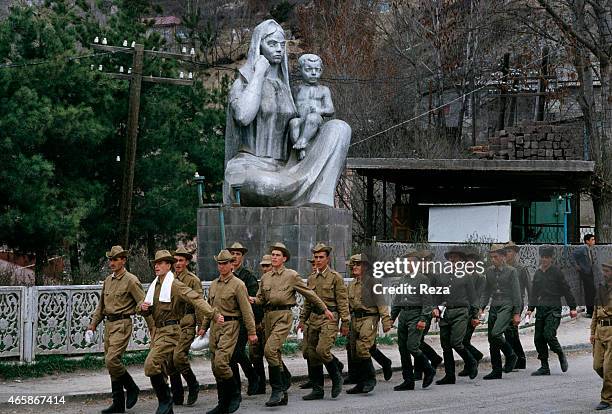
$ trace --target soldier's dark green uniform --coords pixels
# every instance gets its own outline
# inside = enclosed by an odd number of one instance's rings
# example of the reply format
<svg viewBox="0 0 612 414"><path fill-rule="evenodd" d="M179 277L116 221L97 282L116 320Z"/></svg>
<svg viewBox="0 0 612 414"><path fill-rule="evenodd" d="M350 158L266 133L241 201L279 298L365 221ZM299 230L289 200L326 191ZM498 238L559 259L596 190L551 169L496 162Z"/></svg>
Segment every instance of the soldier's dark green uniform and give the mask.
<svg viewBox="0 0 612 414"><path fill-rule="evenodd" d="M245 324L241 320L239 334L231 364L235 379L238 383L238 390L240 390L240 375L238 365L241 367L248 379L248 387L247 394L250 395L256 394L259 387L260 378L255 370L251 361L246 352L247 338L247 332ZM255 297L259 288L259 284L257 279L250 269L249 270L242 264L233 270L234 275L244 283L247 289L249 296ZM249 251L239 243L237 241L226 250L233 254L237 251L244 255ZM263 312L260 306L256 305L252 305L253 313L255 317L255 323L260 324L263 318Z"/></svg>
<svg viewBox="0 0 612 414"><path fill-rule="evenodd" d="M541 362L541 367L531 374L536 376L541 375L551 375L548 363L548 348L558 355L562 371L566 372L568 368L568 363L556 335L560 323L562 306L561 297L564 297L572 313L572 317L575 317L576 301L562 272L558 267L552 265L546 269L541 266L535 273L530 301L529 312L536 310L536 317L534 337L534 341L538 355ZM554 251L552 247L540 246L541 261L544 255L552 259Z"/></svg>
<svg viewBox="0 0 612 414"><path fill-rule="evenodd" d="M435 383L439 385L455 383L455 364L453 350L461 356L471 379L477 377L477 362L473 355L464 347L463 342L467 328L471 321L478 318L479 309L477 305L478 301L472 279L468 276L458 277L452 274L442 274L437 276L436 285L448 287L450 293L446 295L441 295L434 297L438 306L445 306L444 312L439 321L440 331L440 340L443 350L445 377Z"/></svg>
<svg viewBox="0 0 612 414"><path fill-rule="evenodd" d="M420 291L420 285L429 286L429 279L421 273L412 278L408 275L404 275L400 280L400 284L413 287L413 294L396 295L391 312L391 318L394 322L399 317L399 322L397 332L402 368L403 383L393 388L397 391L414 390L414 376L412 358L416 361L420 361L424 369L425 376L423 380L423 389L431 384L435 375L435 371L420 348L423 331L416 328L419 322L426 323L431 320L432 300L430 293Z"/></svg>
<svg viewBox="0 0 612 414"><path fill-rule="evenodd" d="M517 256L520 248L512 242L509 242L506 246L506 252L507 264L517 269L518 274L521 300L521 313L529 299L531 286L528 269L519 263L517 258L515 255L513 260L509 259L510 254L509 250L513 250ZM518 369L526 369L526 358L520 339L518 325L510 324L504 334L506 339L512 347L518 358L515 368Z"/></svg>
<svg viewBox="0 0 612 414"><path fill-rule="evenodd" d="M487 325L488 331L488 338L490 349L492 372L482 379L500 379L502 376L502 363L500 351L504 354L506 360L503 371L507 373L512 371L517 361L517 357L509 343L504 338L504 332L512 321L515 315L520 315L521 309L518 277L516 269L503 263L498 266L492 266L486 269L486 283L483 295L481 299L481 309L484 310L491 300ZM490 252L503 256L504 245L493 245Z"/></svg>

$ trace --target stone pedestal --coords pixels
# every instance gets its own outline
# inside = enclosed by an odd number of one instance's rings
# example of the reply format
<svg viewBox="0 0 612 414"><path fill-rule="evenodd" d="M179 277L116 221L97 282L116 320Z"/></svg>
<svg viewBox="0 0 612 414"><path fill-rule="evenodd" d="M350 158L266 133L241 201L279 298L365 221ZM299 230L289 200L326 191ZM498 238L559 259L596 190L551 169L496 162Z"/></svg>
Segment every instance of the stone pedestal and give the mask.
<svg viewBox="0 0 612 414"><path fill-rule="evenodd" d="M213 255L217 255L223 245L228 246L237 240L249 249L245 259L246 266L254 270L256 275L260 275L259 265L262 255L269 253L268 249L271 244L278 241L283 242L292 254L286 266L296 270L305 278L310 272L311 267L307 259L312 256L311 250L317 242L323 242L333 247L331 262L331 267L343 274L347 271L345 263L350 254L352 229L352 214L350 210L325 207L231 207L222 207L225 227L225 245L221 241L220 208L205 208L198 209L198 250L197 254L198 268L198 275L201 280L213 280L218 274Z"/></svg>

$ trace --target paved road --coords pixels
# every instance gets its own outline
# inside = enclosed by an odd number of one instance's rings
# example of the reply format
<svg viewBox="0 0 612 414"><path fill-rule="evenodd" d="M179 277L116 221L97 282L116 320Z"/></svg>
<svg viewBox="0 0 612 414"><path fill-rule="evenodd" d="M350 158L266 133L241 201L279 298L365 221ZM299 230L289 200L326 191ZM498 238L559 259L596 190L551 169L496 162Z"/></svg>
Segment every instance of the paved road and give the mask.
<svg viewBox="0 0 612 414"><path fill-rule="evenodd" d="M456 386L432 386L425 390L418 388L414 391L394 392L391 388L399 382L401 376L396 372L391 381L386 382L380 378L376 390L370 395L350 396L344 393L335 400L327 399L323 401L305 402L300 399L306 393L294 386L290 390L290 406L271 409L262 406L268 396L244 397L239 413L279 413L298 412L312 414L346 412L350 410L361 413L397 413L406 412L417 413L450 412L455 414L490 413L531 413L591 413L598 402L600 386L599 379L592 370L590 354L581 353L570 356L570 370L564 374L560 372L556 359L551 360L553 374L548 377L530 377L531 370L506 374L503 380L485 381L480 378L488 372L489 367L482 365L480 377L473 381L461 378ZM62 406L46 406L42 407L1 405L0 413L30 414L43 412L50 413L96 413L109 404L110 400L86 400L82 401L68 401ZM200 393L200 398L195 407L176 407L174 413L201 413L211 408L216 400L216 393L209 391ZM153 396L149 394L142 397L138 404L127 413L154 413L157 405ZM536 359L527 363L532 368L538 366ZM325 388L328 394L330 387L328 383ZM439 368L437 378L443 374Z"/></svg>

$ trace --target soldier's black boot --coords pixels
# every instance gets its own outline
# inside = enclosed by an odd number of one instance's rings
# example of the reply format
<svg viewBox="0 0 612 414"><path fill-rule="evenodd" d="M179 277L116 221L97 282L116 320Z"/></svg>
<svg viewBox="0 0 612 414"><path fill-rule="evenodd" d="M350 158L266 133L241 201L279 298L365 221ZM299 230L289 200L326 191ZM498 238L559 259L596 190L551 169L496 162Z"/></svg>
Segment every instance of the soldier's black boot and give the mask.
<svg viewBox="0 0 612 414"><path fill-rule="evenodd" d="M455 384L456 380L455 375L455 364L454 357L452 349L444 349L443 352L444 363L445 375L442 379L436 381L436 385L442 385Z"/></svg>
<svg viewBox="0 0 612 414"><path fill-rule="evenodd" d="M390 380L392 376L392 361L378 349L375 344L370 350L371 357L382 367L383 371L383 376L386 381Z"/></svg>
<svg viewBox="0 0 612 414"><path fill-rule="evenodd" d="M169 414L173 412L173 403L171 394L170 389L165 380L162 374L156 374L158 375L150 376L150 380L155 393L158 400L158 407L155 414Z"/></svg>
<svg viewBox="0 0 612 414"><path fill-rule="evenodd" d="M281 366L274 366L268 365L269 376L269 380L272 390L269 400L264 404L269 407L279 406L281 403L283 395L283 381L280 376L283 375Z"/></svg>
<svg viewBox="0 0 612 414"><path fill-rule="evenodd" d="M127 409L130 409L135 406L136 402L137 402L140 390L129 373L126 371L120 378L121 383L126 391L126 402L125 404Z"/></svg>
<svg viewBox="0 0 612 414"><path fill-rule="evenodd" d="M206 414L219 414L227 412L227 400L224 393L225 391L223 381L217 381L217 386L218 404L212 409L206 412Z"/></svg>
<svg viewBox="0 0 612 414"><path fill-rule="evenodd" d="M410 358L404 359L404 364L402 367L402 372L403 382L400 384L394 387L394 391L399 391L414 390L415 384L413 373L413 368L411 363L408 363Z"/></svg>
<svg viewBox="0 0 612 414"><path fill-rule="evenodd" d="M107 408L100 412L104 414L117 413L125 413L125 396L122 383L119 381L111 381L113 403Z"/></svg>
<svg viewBox="0 0 612 414"><path fill-rule="evenodd" d="M564 353L562 352L561 351L558 355L559 361L562 372L567 372L568 368L568 362L566 357Z"/></svg>
<svg viewBox="0 0 612 414"><path fill-rule="evenodd" d="M505 373L509 373L513 371L515 367L518 360L518 357L512 348L512 346L506 340L502 345L501 349L505 357L505 363L503 369Z"/></svg>
<svg viewBox="0 0 612 414"><path fill-rule="evenodd" d="M484 380L488 380L501 379L502 377L502 363L500 351L496 346L491 346L490 349L492 371L488 374L483 377Z"/></svg>
<svg viewBox="0 0 612 414"><path fill-rule="evenodd" d="M473 356L467 349L464 348L456 351L460 355L464 362L464 369L471 380L472 379L476 378L478 374L478 362Z"/></svg>
<svg viewBox="0 0 612 414"><path fill-rule="evenodd" d="M307 381L299 386L300 389L311 389L312 387L311 374L312 368L309 359L306 359L307 363L308 379Z"/></svg>
<svg viewBox="0 0 612 414"><path fill-rule="evenodd" d="M302 399L307 401L312 400L318 400L324 398L324 387L323 389L324 380L323 365L314 366L314 364L311 368L311 375L310 379L312 383L312 391L308 394L302 397Z"/></svg>
<svg viewBox="0 0 612 414"><path fill-rule="evenodd" d="M541 362L541 367L539 368L530 375L535 376L543 376L550 375L550 370L549 366L548 361L547 359L542 359Z"/></svg>
<svg viewBox="0 0 612 414"><path fill-rule="evenodd" d="M343 383L345 385L357 384L358 380L358 376L357 369L355 366L355 359L351 356L349 356L348 361L348 374Z"/></svg>
<svg viewBox="0 0 612 414"><path fill-rule="evenodd" d="M240 384L233 375L230 379L224 380L227 399L227 412L232 413L238 410L242 401Z"/></svg>
<svg viewBox="0 0 612 414"><path fill-rule="evenodd" d="M334 355L333 354L333 359L337 365L341 376L344 368L344 364Z"/></svg>
<svg viewBox="0 0 612 414"><path fill-rule="evenodd" d="M263 363L263 359L259 358L254 358L253 364L255 371L259 379L258 386L257 390L255 391L253 395L258 395L266 393L266 379L265 368Z"/></svg>
<svg viewBox="0 0 612 414"><path fill-rule="evenodd" d="M374 390L376 383L376 372L373 365L372 359L368 357L365 361L363 365L364 376L364 380L363 393L368 393Z"/></svg>
<svg viewBox="0 0 612 414"><path fill-rule="evenodd" d="M180 373L175 373L169 376L172 395L174 405L183 405L184 399L184 390Z"/></svg>
<svg viewBox="0 0 612 414"><path fill-rule="evenodd" d="M345 392L348 394L358 394L363 393L363 391L366 379L367 379L365 373L366 368L364 365L364 361L355 359L355 360L349 362L349 373L351 369L351 364L355 374L353 374L357 377L355 383L356 385Z"/></svg>
<svg viewBox="0 0 612 414"><path fill-rule="evenodd" d="M186 405L190 406L194 405L197 400L199 392L199 384L191 368L190 368L182 374L185 379L187 383L188 389L188 395Z"/></svg>
<svg viewBox="0 0 612 414"><path fill-rule="evenodd" d="M282 366L283 380L284 390L285 392L290 388L291 384L291 380L292 376L286 365L285 365L283 361Z"/></svg>
<svg viewBox="0 0 612 414"><path fill-rule="evenodd" d="M416 358L421 358L421 364L423 368L423 377L422 388L426 388L432 384L436 373L436 371L433 367L430 362L424 354L420 353Z"/></svg>
<svg viewBox="0 0 612 414"><path fill-rule="evenodd" d="M332 384L331 397L335 398L341 393L343 380L339 364L338 363L339 361L334 357L332 360L325 364L325 368L326 367L331 380L332 380Z"/></svg>

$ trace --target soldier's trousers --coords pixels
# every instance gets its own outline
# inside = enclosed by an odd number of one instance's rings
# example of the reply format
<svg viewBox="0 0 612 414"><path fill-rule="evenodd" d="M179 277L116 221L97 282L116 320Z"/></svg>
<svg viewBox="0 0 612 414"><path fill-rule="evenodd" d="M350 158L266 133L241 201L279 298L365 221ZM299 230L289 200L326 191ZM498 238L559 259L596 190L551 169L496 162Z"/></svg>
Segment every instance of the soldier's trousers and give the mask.
<svg viewBox="0 0 612 414"><path fill-rule="evenodd" d="M231 361L239 335L240 323L237 319L230 321L225 321L223 325L212 322L209 347L211 354L211 363L213 374L217 380L226 380L232 378L233 374L231 366Z"/></svg>
<svg viewBox="0 0 612 414"><path fill-rule="evenodd" d="M331 351L336 339L338 331L338 313L334 312L335 321L330 321L323 315L312 314L309 318L308 325L306 357L313 367L329 363L333 358Z"/></svg>
<svg viewBox="0 0 612 414"><path fill-rule="evenodd" d="M534 336L534 342L538 355L538 359L543 360L547 360L549 355L548 350L549 346L551 351L558 354L562 353L562 348L556 336L558 327L559 327L561 318L561 306L536 306L536 318Z"/></svg>
<svg viewBox="0 0 612 414"><path fill-rule="evenodd" d="M240 327L238 337L232 358L232 364L234 365L239 364L247 377L247 378L251 379L253 375L254 371L253 365L248 355L247 356L246 348L248 340L248 333L244 324L240 321ZM236 365L236 373L237 371L237 367Z"/></svg>
<svg viewBox="0 0 612 414"><path fill-rule="evenodd" d="M445 370L446 374L450 376L454 376L455 370L455 364L453 350L457 351L461 356L464 349L463 341L470 318L468 307L460 307L456 308L447 308L444 315L444 318L440 319L439 325L440 329L440 340L443 351Z"/></svg>
<svg viewBox="0 0 612 414"><path fill-rule="evenodd" d="M401 311L398 318L399 320L397 332L398 338L398 344L401 360L402 368L404 379L408 379L407 376L412 377L412 363L411 356L417 360L423 353L420 349L421 340L423 335L423 331L416 328L416 324L422 319L422 307L406 308Z"/></svg>
<svg viewBox="0 0 612 414"><path fill-rule="evenodd" d="M612 327L606 326L596 326L595 342L593 348L593 368L596 372L603 380L603 384L601 392L601 401L602 401L612 404Z"/></svg>
<svg viewBox="0 0 612 414"><path fill-rule="evenodd" d="M181 329L179 325L168 325L170 326L157 327L144 366L145 375L149 377L161 374L170 374L174 372L173 361L173 353L178 344Z"/></svg>
<svg viewBox="0 0 612 414"><path fill-rule="evenodd" d="M428 360L437 365L442 359L437 353L425 340L425 338L431 326L431 319L427 319L425 328L422 332L422 335L419 347ZM414 366L415 372L422 372L421 360L416 360Z"/></svg>
<svg viewBox="0 0 612 414"><path fill-rule="evenodd" d="M257 343L253 344L249 344L249 356L255 370L261 380L265 382L266 374L265 376L264 355L264 346L266 342L265 333L264 329L262 324L256 324L256 332L258 339Z"/></svg>
<svg viewBox="0 0 612 414"><path fill-rule="evenodd" d="M491 361L492 368L494 372L501 372L502 368L501 352L502 350L506 358L507 358L514 354L512 348L506 341L503 334L512 322L513 312L513 305L500 305L498 306L491 306L489 310L488 325L488 338Z"/></svg>
<svg viewBox="0 0 612 414"><path fill-rule="evenodd" d="M174 350L173 357L173 362L174 370L179 373L183 373L190 369L189 354L190 347L195 338L196 333L195 318L191 313L183 317L181 324L180 335L177 346Z"/></svg>
<svg viewBox="0 0 612 414"><path fill-rule="evenodd" d="M476 360L480 360L483 358L483 354L473 345L471 343L471 339L474 332L476 328L471 324L470 320L466 328L466 333L463 340L463 344L466 349L473 355Z"/></svg>
<svg viewBox="0 0 612 414"><path fill-rule="evenodd" d="M112 381L116 381L127 371L121 360L122 355L126 350L132 334L132 319L121 319L113 322L106 320L104 328L104 338L105 364Z"/></svg>
<svg viewBox="0 0 612 414"><path fill-rule="evenodd" d="M349 355L351 359L366 359L370 358L370 349L374 347L377 334L378 324L378 316L366 316L368 317L354 318L351 321L351 327L349 339Z"/></svg>
<svg viewBox="0 0 612 414"><path fill-rule="evenodd" d="M281 352L282 346L287 337L293 322L293 314L291 310L276 310L266 312L264 318L265 333L266 339L264 350L264 354L269 366L282 367L282 357Z"/></svg>
<svg viewBox="0 0 612 414"><path fill-rule="evenodd" d="M517 325L510 323L510 326L505 330L504 335L506 340L511 346L518 358L523 360L526 358L520 339L519 330Z"/></svg>

